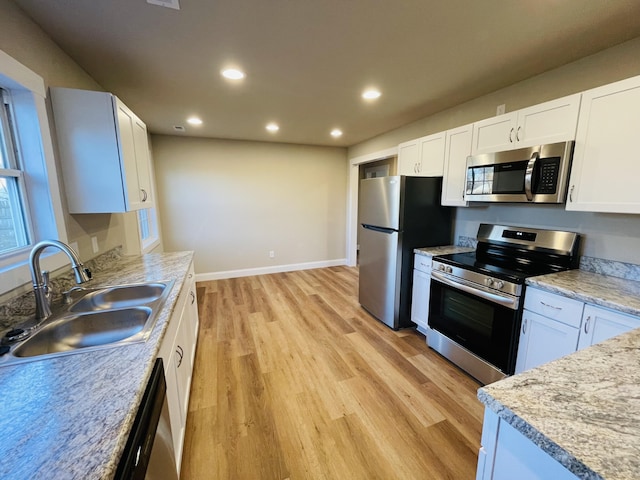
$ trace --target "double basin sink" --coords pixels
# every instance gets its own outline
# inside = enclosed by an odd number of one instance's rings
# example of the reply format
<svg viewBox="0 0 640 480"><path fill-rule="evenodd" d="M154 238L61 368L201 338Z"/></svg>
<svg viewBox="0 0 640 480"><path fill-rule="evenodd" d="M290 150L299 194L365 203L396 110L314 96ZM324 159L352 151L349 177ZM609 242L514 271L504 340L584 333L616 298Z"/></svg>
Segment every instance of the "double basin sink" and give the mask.
<svg viewBox="0 0 640 480"><path fill-rule="evenodd" d="M8 342L6 336L2 342L10 345L10 350L0 357L0 366L38 359L44 356L50 357L146 341L155 325L159 313L175 281L169 281L110 286L90 289L79 288L71 292L71 301L37 327L28 328L12 331L18 340Z"/></svg>

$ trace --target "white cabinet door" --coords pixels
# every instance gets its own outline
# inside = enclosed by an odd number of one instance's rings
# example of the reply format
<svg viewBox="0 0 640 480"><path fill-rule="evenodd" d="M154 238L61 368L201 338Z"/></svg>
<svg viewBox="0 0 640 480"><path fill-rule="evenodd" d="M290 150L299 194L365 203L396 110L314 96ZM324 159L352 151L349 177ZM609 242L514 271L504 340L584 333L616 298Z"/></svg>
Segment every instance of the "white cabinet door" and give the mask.
<svg viewBox="0 0 640 480"><path fill-rule="evenodd" d="M419 172L418 171L420 152L417 139L406 142L404 142L398 145L398 157L399 173L400 175L417 176Z"/></svg>
<svg viewBox="0 0 640 480"><path fill-rule="evenodd" d="M133 124L133 135L135 150L139 200L140 204L140 208L149 208L153 206L154 201L152 187L151 164L148 139L148 135L146 126L139 118L135 117Z"/></svg>
<svg viewBox="0 0 640 480"><path fill-rule="evenodd" d="M471 152L471 148L473 125L468 125L447 131L445 141L445 154L443 184L442 199L442 205L449 206L467 206L464 196L466 185L466 161Z"/></svg>
<svg viewBox="0 0 640 480"><path fill-rule="evenodd" d="M526 310L524 310L518 349L515 373L519 373L556 359L576 351L580 329Z"/></svg>
<svg viewBox="0 0 640 480"><path fill-rule="evenodd" d="M444 159L445 151L445 142L446 132L439 133L423 137L418 139L419 157L419 176L434 177L443 176Z"/></svg>
<svg viewBox="0 0 640 480"><path fill-rule="evenodd" d="M522 148L536 145L575 140L581 98L581 94L575 94L520 110L518 114L518 124L514 133L516 148Z"/></svg>
<svg viewBox="0 0 640 480"><path fill-rule="evenodd" d="M578 480L577 476L572 473L520 432L494 413L485 408L482 438L482 447L481 452L487 457L479 461L476 480Z"/></svg>
<svg viewBox="0 0 640 480"><path fill-rule="evenodd" d="M473 145L472 150L473 154L489 153L527 147L541 144L575 140L581 94L576 94L547 102L513 112L480 121L474 124Z"/></svg>
<svg viewBox="0 0 640 480"><path fill-rule="evenodd" d="M596 212L640 213L640 196L638 190L640 175L640 161L638 161L638 146L640 118L640 76L632 78L587 91L582 94L582 102L576 137L576 143L569 185L569 192L566 209L573 210Z"/></svg>
<svg viewBox="0 0 640 480"><path fill-rule="evenodd" d="M488 153L507 150L513 148L515 140L515 131L517 127L517 112L511 112L506 114L501 115L476 122L473 127L473 139L472 154Z"/></svg>
<svg viewBox="0 0 640 480"><path fill-rule="evenodd" d="M582 327L579 338L578 349L582 349L634 329L640 327L640 318L633 316L590 305L586 305L584 309Z"/></svg>
<svg viewBox="0 0 640 480"><path fill-rule="evenodd" d="M430 273L426 273L414 268L413 277L411 313L411 321L417 324L417 330L426 335L427 331L428 314L430 291Z"/></svg>

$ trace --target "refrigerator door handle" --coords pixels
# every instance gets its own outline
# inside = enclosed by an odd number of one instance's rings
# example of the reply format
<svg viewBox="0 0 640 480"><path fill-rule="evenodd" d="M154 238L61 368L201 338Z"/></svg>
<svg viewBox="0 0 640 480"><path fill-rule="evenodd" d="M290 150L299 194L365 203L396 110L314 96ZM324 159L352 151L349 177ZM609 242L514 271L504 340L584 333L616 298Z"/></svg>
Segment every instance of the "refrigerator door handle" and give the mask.
<svg viewBox="0 0 640 480"><path fill-rule="evenodd" d="M397 230L392 229L388 228L380 227L375 226L366 224L362 224L363 228L382 233L391 234L395 232L397 232Z"/></svg>

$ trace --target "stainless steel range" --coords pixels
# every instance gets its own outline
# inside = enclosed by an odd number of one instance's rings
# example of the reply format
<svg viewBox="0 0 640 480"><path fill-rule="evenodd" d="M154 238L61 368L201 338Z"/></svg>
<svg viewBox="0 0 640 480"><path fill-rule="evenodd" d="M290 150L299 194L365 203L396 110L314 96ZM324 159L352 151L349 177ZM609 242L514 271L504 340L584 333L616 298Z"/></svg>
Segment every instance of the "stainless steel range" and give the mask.
<svg viewBox="0 0 640 480"><path fill-rule="evenodd" d="M475 252L437 256L433 259L430 295L428 341L429 346L462 368L481 382L487 384L513 374L515 368L526 278L578 267L579 233L485 224L480 224L477 236L478 244Z"/></svg>

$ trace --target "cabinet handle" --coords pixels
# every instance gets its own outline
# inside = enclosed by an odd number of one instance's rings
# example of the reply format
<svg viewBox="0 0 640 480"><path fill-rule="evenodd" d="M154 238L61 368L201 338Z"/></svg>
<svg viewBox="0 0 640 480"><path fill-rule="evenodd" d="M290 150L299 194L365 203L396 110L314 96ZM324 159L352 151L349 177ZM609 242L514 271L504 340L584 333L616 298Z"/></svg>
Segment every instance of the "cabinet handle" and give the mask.
<svg viewBox="0 0 640 480"><path fill-rule="evenodd" d="M509 142L512 143L513 143L513 138L514 128L511 128L509 135Z"/></svg>
<svg viewBox="0 0 640 480"><path fill-rule="evenodd" d="M526 330L527 320L525 317L523 324L523 334L526 334Z"/></svg>
<svg viewBox="0 0 640 480"><path fill-rule="evenodd" d="M190 291L191 303L193 305L195 301L196 296L195 295L193 291Z"/></svg>
<svg viewBox="0 0 640 480"><path fill-rule="evenodd" d="M143 195L142 202L146 202L148 197L147 193L144 188L143 190L142 188L140 189Z"/></svg>
<svg viewBox="0 0 640 480"><path fill-rule="evenodd" d="M540 302L543 306L552 308L556 310L562 310L562 307L558 307L551 305L549 305L541 301Z"/></svg>
<svg viewBox="0 0 640 480"><path fill-rule="evenodd" d="M176 349L176 353L177 353L179 358L177 366L178 369L181 365L183 360L184 352L181 346L178 345Z"/></svg>
<svg viewBox="0 0 640 480"><path fill-rule="evenodd" d="M570 202L573 202L573 193L575 186L576 185L572 185L570 189L569 198Z"/></svg>
<svg viewBox="0 0 640 480"><path fill-rule="evenodd" d="M584 330L585 334L588 334L590 319L591 321L591 316L588 316L585 322L585 325Z"/></svg>
<svg viewBox="0 0 640 480"><path fill-rule="evenodd" d="M523 127L519 126L516 131L516 141L520 142L520 138L519 134L522 128Z"/></svg>

